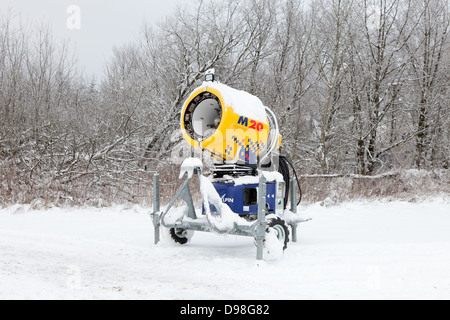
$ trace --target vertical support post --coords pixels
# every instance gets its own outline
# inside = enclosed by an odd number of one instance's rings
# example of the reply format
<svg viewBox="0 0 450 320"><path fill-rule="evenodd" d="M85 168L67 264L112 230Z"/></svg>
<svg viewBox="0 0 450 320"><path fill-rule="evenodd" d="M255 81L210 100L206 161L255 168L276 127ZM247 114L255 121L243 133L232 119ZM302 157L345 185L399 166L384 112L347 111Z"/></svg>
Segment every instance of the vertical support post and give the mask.
<svg viewBox="0 0 450 320"><path fill-rule="evenodd" d="M158 244L160 240L160 214L159 216L160 208L160 190L159 175L160 174L156 173L153 178L153 215L152 213L154 228L154 244Z"/></svg>
<svg viewBox="0 0 450 320"><path fill-rule="evenodd" d="M291 212L295 214L297 214L297 188L297 184L294 178L291 181L290 190L291 208ZM292 240L295 244L298 240L297 235L297 225L298 224L295 223L291 224L292 232Z"/></svg>
<svg viewBox="0 0 450 320"><path fill-rule="evenodd" d="M257 256L257 260L263 260L263 254L264 242L266 231L266 218L265 220L266 212L266 180L262 174L259 181L258 202L258 206L257 225L256 232Z"/></svg>

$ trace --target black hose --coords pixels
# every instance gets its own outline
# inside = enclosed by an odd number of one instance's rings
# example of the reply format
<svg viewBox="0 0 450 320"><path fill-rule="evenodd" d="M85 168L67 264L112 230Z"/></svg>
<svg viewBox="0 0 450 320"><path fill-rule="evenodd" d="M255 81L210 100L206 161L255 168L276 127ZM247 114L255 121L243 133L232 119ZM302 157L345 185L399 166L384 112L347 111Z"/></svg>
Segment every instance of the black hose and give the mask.
<svg viewBox="0 0 450 320"><path fill-rule="evenodd" d="M284 205L284 209L288 208L287 207L289 195L290 185L290 173L288 163L285 158L286 157L280 156L279 159L279 171L283 177L283 179L285 183L285 190Z"/></svg>
<svg viewBox="0 0 450 320"><path fill-rule="evenodd" d="M288 200L290 185L290 178L289 167L286 165L289 164L295 176L300 196L298 201L297 206L300 205L303 196L301 187L298 176L293 164L292 163L286 156L280 156L279 159L280 159L279 164L280 162L280 172L283 176L284 180L286 184L285 209L286 208Z"/></svg>

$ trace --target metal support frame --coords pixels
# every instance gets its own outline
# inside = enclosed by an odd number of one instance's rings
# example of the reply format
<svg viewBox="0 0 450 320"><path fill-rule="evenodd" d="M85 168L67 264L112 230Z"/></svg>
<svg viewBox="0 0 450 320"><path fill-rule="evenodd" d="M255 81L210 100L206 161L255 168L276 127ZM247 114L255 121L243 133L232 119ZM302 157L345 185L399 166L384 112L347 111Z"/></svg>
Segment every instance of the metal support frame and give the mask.
<svg viewBox="0 0 450 320"><path fill-rule="evenodd" d="M151 215L155 230L154 239L155 244L158 244L160 240L160 229L161 225L167 228L178 228L187 230L220 233L206 218L198 218L195 209L194 204L190 190L189 183L193 176L188 174L185 180L180 187L164 212L160 212L160 186L159 175L155 174L153 178L153 212ZM229 234L254 237L256 241L257 251L256 256L257 260L263 260L264 246L267 224L266 220L267 208L266 203L267 181L262 174L259 179L258 194L258 210L257 219L253 224L243 223L244 224L235 223L235 228L227 233ZM188 210L188 215L171 224L165 223L164 219L167 214L175 203L178 198L186 202ZM291 201L290 210L293 214L297 214L297 206L296 181L291 179L290 190L290 197ZM297 216L290 220L289 224L292 229L292 242L298 242L297 228L299 223L307 222L312 219L304 219ZM200 180L201 172L201 168L195 168L193 172Z"/></svg>
<svg viewBox="0 0 450 320"><path fill-rule="evenodd" d="M170 226L165 224L164 219L165 215L167 214L178 199L184 200L186 203L188 208L188 212L187 216L194 220L198 218L195 211L194 203L192 197L189 186L190 177L187 177L176 193L163 213L160 212L160 191L159 174L155 174L153 180L153 213L151 214L154 226L155 235L154 236L154 243L158 244L160 240L160 225L170 228L179 226ZM196 168L194 172L199 176L201 173L201 168Z"/></svg>
<svg viewBox="0 0 450 320"><path fill-rule="evenodd" d="M258 212L256 225L255 232L255 236L257 248L257 260L263 260L263 253L264 243L266 232L266 222L265 218L266 214L266 179L261 175L259 182L258 195Z"/></svg>
<svg viewBox="0 0 450 320"><path fill-rule="evenodd" d="M291 226L292 230L292 242L297 242L298 240L297 228L300 223L304 223L313 220L310 218L308 219L302 218L298 215L297 214L297 200L296 189L297 185L295 180L291 180L290 189L291 206L290 211L294 214L292 215L294 216L289 219L289 225Z"/></svg>
<svg viewBox="0 0 450 320"><path fill-rule="evenodd" d="M297 185L295 179L291 180L290 190L291 210L292 213L297 214L297 195L296 191ZM297 223L293 223L292 225L291 223L292 233L292 242L296 243L298 241L297 234L297 229L298 225Z"/></svg>
<svg viewBox="0 0 450 320"><path fill-rule="evenodd" d="M178 199L180 199L186 202L188 208L188 212L187 216L192 219L197 219L197 216L195 212L195 209L191 193L190 191L189 182L191 178L187 177L183 183L180 187L175 195L170 202L162 216L162 217L166 215ZM165 226L164 221L162 221L163 226ZM199 174L201 173L196 173Z"/></svg>
<svg viewBox="0 0 450 320"><path fill-rule="evenodd" d="M167 228L177 228L196 231L213 232L216 230L207 219L199 219L196 214L192 197L189 186L189 183L192 177L187 177L176 193L163 213L160 212L160 188L159 175L155 173L153 181L153 212L151 215L155 230L154 243L158 244L160 240L160 229L161 225ZM235 223L235 228L227 234L255 237L257 246L257 259L262 261L263 257L264 242L266 233L266 215L267 211L266 204L266 180L262 175L259 180L258 197L258 211L257 220L251 225L245 223L241 224ZM186 202L188 209L187 219L182 219L173 224L169 224L165 223L164 218L178 198ZM201 172L201 168L196 168L194 171L200 179Z"/></svg>
<svg viewBox="0 0 450 320"><path fill-rule="evenodd" d="M152 218L154 226L154 244L158 244L160 240L160 213L159 215L160 209L160 191L159 174L155 174L153 178L153 209Z"/></svg>

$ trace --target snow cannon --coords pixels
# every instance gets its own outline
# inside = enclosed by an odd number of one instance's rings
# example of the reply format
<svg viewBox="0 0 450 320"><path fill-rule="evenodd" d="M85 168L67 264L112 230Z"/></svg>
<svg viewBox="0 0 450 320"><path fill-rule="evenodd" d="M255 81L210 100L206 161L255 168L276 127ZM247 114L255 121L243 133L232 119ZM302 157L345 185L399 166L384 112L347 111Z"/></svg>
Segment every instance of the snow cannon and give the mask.
<svg viewBox="0 0 450 320"><path fill-rule="evenodd" d="M214 81L214 75L210 73L211 77L206 79L202 86L194 90L184 104L181 115L181 127L184 139L193 147L203 151L209 151L216 160L223 160L229 162L256 165L260 161L266 159L271 152L279 148L281 141L281 137L277 129L276 118L271 110L263 105L260 99L249 93L234 89L224 84Z"/></svg>
<svg viewBox="0 0 450 320"><path fill-rule="evenodd" d="M211 232L218 234L230 234L253 237L257 247L257 259L280 256L286 248L291 233L293 242L297 241L297 225L306 220L297 215L297 192L298 180L291 179L289 164L297 178L292 162L278 153L281 140L277 120L273 112L263 104L259 98L246 92L234 89L215 80L214 70L209 70L202 85L193 91L182 107L181 120L181 127L184 139L194 148L209 152L214 158L209 177L203 175L203 161L196 158L186 158L181 166L180 179L186 177L164 211L160 211L159 174L155 174L153 187L154 205L152 216L155 229L155 243L160 242L160 227L168 228L172 241L183 245L189 243L194 231ZM190 189L190 181L197 176L199 182L201 198L201 209L195 205ZM178 208L174 207L178 200L184 201L186 205ZM290 208L286 207L290 197Z"/></svg>

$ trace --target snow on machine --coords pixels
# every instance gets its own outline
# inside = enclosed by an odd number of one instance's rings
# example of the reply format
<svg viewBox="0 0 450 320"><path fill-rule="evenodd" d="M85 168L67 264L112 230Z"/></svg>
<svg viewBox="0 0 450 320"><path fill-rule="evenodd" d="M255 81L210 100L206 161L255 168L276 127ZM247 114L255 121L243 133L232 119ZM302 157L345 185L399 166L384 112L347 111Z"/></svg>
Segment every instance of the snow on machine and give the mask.
<svg viewBox="0 0 450 320"><path fill-rule="evenodd" d="M160 226L168 228L173 241L180 244L187 244L194 231L213 232L219 234L230 234L254 237L256 241L258 260L262 260L264 256L279 257L287 247L291 228L293 242L297 242L297 228L299 223L306 221L297 214L297 186L300 190L298 180L291 177L290 166L296 179L295 169L287 158L279 155L278 151L281 144L281 138L276 117L270 109L264 106L260 99L246 92L234 89L214 80L214 69L206 73L204 84L191 94L183 106L181 114L181 127L184 139L194 148L201 151L207 151L214 159L212 173L208 178L202 174L203 164L201 160L196 158L187 158L181 166L180 179L186 178L164 211L160 211L159 188L159 174L154 175L154 205L152 217L155 228L155 243L160 242ZM201 213L195 207L189 185L194 176L199 179L202 199ZM187 204L180 208L174 208L174 204L179 198Z"/></svg>

